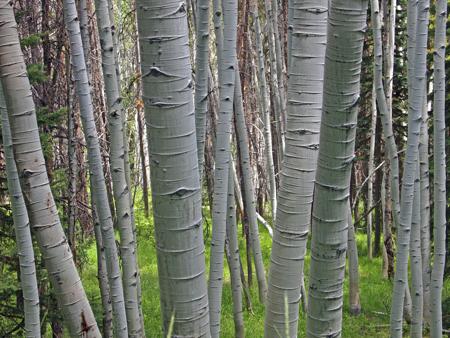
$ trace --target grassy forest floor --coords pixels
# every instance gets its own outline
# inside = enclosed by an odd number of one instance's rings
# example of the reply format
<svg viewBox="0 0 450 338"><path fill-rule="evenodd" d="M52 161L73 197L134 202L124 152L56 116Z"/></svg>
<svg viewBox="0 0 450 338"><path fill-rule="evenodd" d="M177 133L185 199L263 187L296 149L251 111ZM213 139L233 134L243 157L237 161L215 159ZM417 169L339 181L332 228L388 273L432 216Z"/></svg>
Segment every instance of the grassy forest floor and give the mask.
<svg viewBox="0 0 450 338"><path fill-rule="evenodd" d="M360 292L362 311L360 315L355 317L349 314L348 298L348 279L345 283L343 331L343 337L389 337L388 330L392 288L392 282L382 278L381 270L382 266L382 257L375 257L371 262L367 258L366 236L362 233L358 233L357 238L359 254L360 274ZM143 299L142 300L143 311L145 318L145 327L148 338L162 337L160 314L160 309L156 254L153 232L153 222L151 218L146 219L143 212L137 204L136 213L136 221L138 236L138 250ZM95 242L88 247L85 265L82 272L82 277L87 293L98 319L98 323L101 324L101 304L97 280ZM251 292L253 307L253 313L244 310L244 317L246 337L253 338L263 337L264 323L264 308L259 302L258 297L256 277L254 277ZM225 272L223 296L221 330L221 337L228 338L234 337L234 329L230 280L228 267L225 263ZM265 227L260 227L261 242L267 272L270 258L271 239ZM305 338L305 315L301 310L298 335ZM246 272L245 242L241 236L240 240L241 256ZM450 297L450 280L447 279L444 286L444 300ZM305 263L305 282L307 286L310 257L308 253ZM209 267L209 237L206 246L207 250L206 267ZM409 336L409 328L405 325L405 336ZM211 220L207 219L206 227L211 227ZM205 214L209 216L209 211L205 210Z"/></svg>

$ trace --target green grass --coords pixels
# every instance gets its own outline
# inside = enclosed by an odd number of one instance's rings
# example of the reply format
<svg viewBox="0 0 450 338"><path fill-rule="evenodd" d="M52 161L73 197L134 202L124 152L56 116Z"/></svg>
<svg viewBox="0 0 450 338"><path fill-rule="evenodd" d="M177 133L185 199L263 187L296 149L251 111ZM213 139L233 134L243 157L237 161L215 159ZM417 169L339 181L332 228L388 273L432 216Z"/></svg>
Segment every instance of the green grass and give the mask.
<svg viewBox="0 0 450 338"><path fill-rule="evenodd" d="M381 257L377 257L370 261L366 258L366 239L364 234L357 234L357 240L359 252L360 274L360 293L362 309L361 315L355 317L349 314L348 297L348 279L345 283L343 327L343 337L389 337L388 330L392 288L392 281L383 279L381 273L382 261ZM142 303L147 337L163 337L161 328L159 295L156 256L153 233L153 223L151 219L145 219L142 210L136 210L136 220L138 232L138 258L140 267L143 299ZM101 306L96 275L96 259L95 246L93 243L88 250L88 262L82 272L82 277L87 293L98 319L98 323L101 324ZM244 310L246 337L263 337L264 321L264 309L258 299L256 277L254 276L251 292L253 307L253 313ZM225 262L221 328L222 338L234 337L234 329L229 271ZM265 265L267 272L271 245L271 239L264 227L260 227L261 243ZM299 337L305 337L305 314L300 312ZM245 241L240 237L240 244L242 260L246 272ZM447 280L444 287L444 299L450 295L450 284ZM305 274L307 283L310 258L308 254L305 261ZM207 242L206 266L209 267L209 242ZM407 326L405 325L405 336L409 336ZM207 220L210 226L212 221ZM205 214L210 215L206 209Z"/></svg>

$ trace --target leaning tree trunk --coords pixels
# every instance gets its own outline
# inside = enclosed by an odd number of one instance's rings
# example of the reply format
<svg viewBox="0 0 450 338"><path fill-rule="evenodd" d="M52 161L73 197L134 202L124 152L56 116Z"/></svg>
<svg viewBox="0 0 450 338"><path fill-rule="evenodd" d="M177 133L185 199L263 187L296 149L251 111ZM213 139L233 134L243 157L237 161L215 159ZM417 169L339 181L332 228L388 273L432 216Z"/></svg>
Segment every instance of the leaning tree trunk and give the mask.
<svg viewBox="0 0 450 338"><path fill-rule="evenodd" d="M231 118L233 110L236 61L236 37L237 15L237 0L224 0L221 7L214 7L216 20L215 24L216 32L219 75L219 92L220 100L216 134L215 153L214 192L212 209L213 213L213 225L210 260L209 301L209 306L211 322L211 334L213 338L219 337L220 331L220 321L223 281L224 253L226 226L226 219L229 163L230 159L230 146ZM220 34L222 28L219 22L223 11L223 30ZM222 34L223 40L219 39Z"/></svg>
<svg viewBox="0 0 450 338"><path fill-rule="evenodd" d="M416 39L415 43L408 38L408 58L413 64L408 65L408 89L409 93L408 122L408 137L403 174L402 184L400 214L397 232L397 249L396 269L394 277L394 286L391 309L390 330L392 338L398 338L402 337L402 314L405 288L408 277L408 260L411 224L413 207L412 208L413 200L414 182L416 175L416 167L418 159L418 149L421 119L422 101L424 98L427 46L429 7L429 0L418 0L417 19L412 24L408 26L408 36L412 39ZM416 6L412 2L408 2L408 15L414 12L413 6ZM411 30L412 26L417 20L417 25L416 34L412 34ZM410 21L415 16L410 15L409 17ZM413 47L410 43L414 43L414 49L409 47Z"/></svg>
<svg viewBox="0 0 450 338"><path fill-rule="evenodd" d="M143 86L143 97L148 134L152 196L157 253L161 308L164 334L167 334L173 322L172 336L184 337L210 337L210 333L204 251L201 208L201 194L198 167L191 72L189 53L187 17L185 3L174 0L137 0L137 13Z"/></svg>
<svg viewBox="0 0 450 338"><path fill-rule="evenodd" d="M114 234L113 223L102 165L99 141L98 135L96 129L90 90L86 68L80 31L80 26L77 17L77 13L75 4L73 0L64 0L64 12L67 30L71 46L71 58L77 93L80 105L80 111L87 147L89 168L93 191L93 197L97 210L102 232L102 237L107 264L106 264L113 308L114 322L114 330L116 336L123 337L127 336L127 324L123 288L119 263L119 259Z"/></svg>
<svg viewBox="0 0 450 338"><path fill-rule="evenodd" d="M55 296L58 300L69 332L71 336L100 337L99 330L74 263L70 249L62 227L47 175L43 153L41 147L33 99L22 52L11 2L6 0L0 0L0 76L5 96L10 124L14 156L30 221L33 228L45 262L49 277L55 292Z"/></svg>
<svg viewBox="0 0 450 338"><path fill-rule="evenodd" d="M327 43L325 63L323 111L322 115L320 141L312 217L312 233L308 312L307 323L307 337L340 337L342 328L343 286L345 272L345 264L347 244L348 210L348 201L350 189L350 180L354 151L358 106L360 95L360 75L364 35L366 24L367 1L343 0L331 0L327 34Z"/></svg>
<svg viewBox="0 0 450 338"><path fill-rule="evenodd" d="M13 150L13 146L7 110L2 87L0 82L0 99L1 129L2 133L8 189L10 200L15 232L17 250L18 254L20 270L20 282L22 290L24 306L24 331L26 337L32 337L36 338L41 337L40 322L39 292L37 283L33 244L32 240L29 220L24 198L20 184L19 176L14 159Z"/></svg>
<svg viewBox="0 0 450 338"><path fill-rule="evenodd" d="M292 46L288 85L288 100L286 134L286 145L280 183L278 212L274 228L269 279L269 288L265 324L265 337L277 337L277 332L284 337L285 333L285 297L287 297L289 322L289 337L297 337L299 303L301 296L301 286L308 233L310 227L315 175L316 171L322 108L325 51L327 22L328 0L319 1L294 1L291 8L292 14Z"/></svg>
<svg viewBox="0 0 450 338"><path fill-rule="evenodd" d="M119 83L116 64L114 43L111 31L111 24L107 0L95 0L96 7L97 23L100 39L103 75L108 111L108 118L110 141L110 160L114 199L116 210L116 221L120 236L120 252L122 260L123 275L122 276L128 332L129 337L140 337L143 333L139 312L139 306L137 286L137 271L136 244L133 231L131 197L130 187L127 182L125 164L125 149L126 137L124 133L123 123L125 112L121 102Z"/></svg>
<svg viewBox="0 0 450 338"><path fill-rule="evenodd" d="M446 169L445 150L446 144L445 109L445 62L447 3L445 0L437 0L436 5L436 18L434 44L434 110L433 114L434 122L433 134L434 174L434 208L433 212L434 228L434 259L431 277L430 305L431 319L430 327L432 338L442 338L442 291L446 251L445 247L446 231Z"/></svg>

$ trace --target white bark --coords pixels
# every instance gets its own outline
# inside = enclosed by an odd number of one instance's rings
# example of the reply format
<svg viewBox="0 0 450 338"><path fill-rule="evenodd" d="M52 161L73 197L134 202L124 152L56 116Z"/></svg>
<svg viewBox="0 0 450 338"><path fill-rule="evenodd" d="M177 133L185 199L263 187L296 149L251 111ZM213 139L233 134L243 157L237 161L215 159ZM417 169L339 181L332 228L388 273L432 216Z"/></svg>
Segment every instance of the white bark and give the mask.
<svg viewBox="0 0 450 338"><path fill-rule="evenodd" d="M303 269L307 240L311 219L311 214L319 141L322 106L328 1L293 1L290 9L292 36L288 88L288 101L286 135L286 145L280 183L278 211L274 228L269 279L269 289L265 325L265 337L275 337L279 334L285 334L285 310L284 298L287 296L290 337L297 337L299 304L301 297L301 283L303 279Z"/></svg>
<svg viewBox="0 0 450 338"><path fill-rule="evenodd" d="M412 302L411 325L411 338L422 338L423 308L423 299L422 266L421 243L421 211L420 207L421 203L421 197L419 164L417 164L416 178L414 182L414 191L412 213L411 233L410 240L410 253L411 275L411 288Z"/></svg>
<svg viewBox="0 0 450 338"><path fill-rule="evenodd" d="M445 72L446 38L447 2L443 0L436 0L436 16L434 46L434 103L433 118L434 125L433 132L434 176L434 208L433 212L434 228L434 259L431 277L430 306L431 312L431 321L430 326L432 338L442 338L442 291L446 251L445 247L446 231L446 167L445 152L446 140L445 117Z"/></svg>
<svg viewBox="0 0 450 338"><path fill-rule="evenodd" d="M93 108L84 56L79 24L77 14L76 6L73 0L64 0L64 10L65 22L68 33L70 43L71 59L75 81L77 94L80 106L80 111L87 147L89 168L93 191L93 197L97 210L102 232L102 237L107 264L106 264L113 308L114 322L114 333L119 337L127 337L127 326L123 288L119 263L119 259L115 240L112 217L107 195L107 190L103 171L98 134L96 130Z"/></svg>
<svg viewBox="0 0 450 338"><path fill-rule="evenodd" d="M215 155L214 190L212 210L213 224L210 259L210 276L208 289L211 324L211 337L216 338L220 336L220 321L223 283L224 250L226 227L227 199L230 153L231 120L233 109L235 78L237 61L236 54L237 10L237 0L223 0L222 5L214 8L218 62L220 103L219 104L219 113L216 132ZM220 21L223 15L223 32ZM221 40L220 32L224 33Z"/></svg>
<svg viewBox="0 0 450 338"><path fill-rule="evenodd" d="M411 39L416 38L415 42L408 40L408 60L413 63L408 65L409 72L408 77L409 98L408 101L409 105L408 110L408 136L402 183L401 201L399 222L397 232L397 252L396 269L394 277L394 286L391 310L391 325L390 329L392 338L398 338L402 337L402 324L403 320L402 315L405 286L408 275L408 260L414 189L414 182L416 175L416 169L418 158L418 149L421 119L422 101L424 98L424 90L425 81L428 27L429 7L429 0L419 0L417 15L417 20L411 24L410 20L414 18L413 13L415 4L408 2L408 13L409 17L408 35ZM412 34L410 26L417 23L417 27L416 34Z"/></svg>
<svg viewBox="0 0 450 338"><path fill-rule="evenodd" d="M37 338L41 337L40 322L39 293L38 289L33 245L29 220L27 211L14 158L12 141L7 110L2 87L0 82L0 104L1 126L7 178L7 183L15 232L17 251L19 260L20 272L20 281L24 303L24 335L28 338Z"/></svg>
<svg viewBox="0 0 450 338"><path fill-rule="evenodd" d="M244 338L245 334L244 329L244 323L242 307L242 285L240 277L240 261L238 240L237 235L236 208L234 188L233 171L230 167L228 185L228 197L227 202L228 208L227 223L226 227L228 252L227 257L230 273L233 304L233 313L235 329L235 338ZM233 165L231 161L229 166Z"/></svg>
<svg viewBox="0 0 450 338"><path fill-rule="evenodd" d="M430 280L431 276L430 253L430 198L429 175L429 154L428 115L428 104L426 86L425 84L424 97L422 104L422 121L420 129L419 149L420 175L419 174L420 182L420 227L422 266L423 296L423 315L426 323L430 323Z"/></svg>
<svg viewBox="0 0 450 338"><path fill-rule="evenodd" d="M139 305L137 287L137 266L135 237L133 231L131 197L130 187L127 182L125 164L125 151L126 137L123 125L125 117L125 112L121 102L119 83L116 64L114 43L111 28L110 16L107 0L95 0L96 7L97 23L100 39L103 76L105 88L110 139L110 162L117 221L120 237L120 250L123 273L122 277L128 332L128 337L140 337L143 333L139 312Z"/></svg>
<svg viewBox="0 0 450 338"><path fill-rule="evenodd" d="M43 256L50 280L67 326L69 334L73 336L100 337L99 331L95 319L84 290L62 227L47 175L44 158L40 142L34 104L29 81L26 75L26 68L20 45L18 33L11 2L6 0L0 0L0 76L5 96L10 124L14 156L26 206L30 222Z"/></svg>
<svg viewBox="0 0 450 338"><path fill-rule="evenodd" d="M355 315L359 315L361 312L361 306L359 292L359 266L357 246L355 231L355 229L352 218L352 210L349 203L348 212L348 249L347 253L348 261L349 285L349 296L350 314Z"/></svg>
<svg viewBox="0 0 450 338"><path fill-rule="evenodd" d="M368 171L369 175L373 172L374 168L375 143L376 131L377 112L376 101L376 96L375 81L373 85L372 96L372 114L371 118L370 141L369 154ZM367 239L368 257L370 261L372 258L372 213L371 211L373 203L373 176L371 176L368 181L367 194L367 207L369 211L367 218Z"/></svg>
<svg viewBox="0 0 450 338"><path fill-rule="evenodd" d="M366 23L367 1L343 0L333 0L330 6L327 33L327 44L325 61L323 110L320 134L320 143L316 176L312 222L311 261L308 298L307 337L340 337L342 328L343 286L345 274L345 265L347 244L348 216L348 202L350 190L350 180L354 151L358 106L360 95L360 78L362 54Z"/></svg>
<svg viewBox="0 0 450 338"><path fill-rule="evenodd" d="M197 10L198 12L196 30L196 62L195 73L196 77L195 86L195 95L194 99L195 105L196 134L200 181L202 181L204 156L206 126L208 103L208 84L209 56L209 21L210 15L209 4L210 0L197 0Z"/></svg>
<svg viewBox="0 0 450 338"><path fill-rule="evenodd" d="M257 75L259 87L259 91L257 96L262 108L262 119L264 122L264 145L266 160L267 173L269 184L269 190L270 202L272 213L272 221L275 223L277 207L277 197L275 173L274 160L273 156L271 123L270 110L270 97L266 80L266 74L264 53L261 35L260 20L259 21L258 9L255 2L251 10L255 32L255 40L257 55Z"/></svg>
<svg viewBox="0 0 450 338"><path fill-rule="evenodd" d="M208 305L201 209L201 198L195 128L195 124L187 18L185 3L174 0L137 0L137 9L145 117L147 125L153 208L163 329L166 336L173 322L172 335L180 337L210 337Z"/></svg>
<svg viewBox="0 0 450 338"><path fill-rule="evenodd" d="M263 304L266 298L267 288L263 259L261 249L258 224L257 221L256 203L254 193L253 178L250 160L249 143L246 124L245 120L239 71L238 69L235 76L234 101L234 111L236 130L236 135L240 155L239 157L241 164L243 187L243 199L248 220L249 226L252 251L258 283L259 298Z"/></svg>

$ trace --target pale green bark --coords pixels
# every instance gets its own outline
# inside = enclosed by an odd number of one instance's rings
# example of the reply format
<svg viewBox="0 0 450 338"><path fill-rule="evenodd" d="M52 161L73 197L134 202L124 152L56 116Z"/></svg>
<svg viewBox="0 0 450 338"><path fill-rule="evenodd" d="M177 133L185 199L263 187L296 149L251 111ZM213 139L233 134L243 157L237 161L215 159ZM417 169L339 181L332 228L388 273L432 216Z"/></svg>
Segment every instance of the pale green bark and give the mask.
<svg viewBox="0 0 450 338"><path fill-rule="evenodd" d="M174 0L138 0L137 8L145 116L147 124L154 221L163 330L167 334L173 317L173 326L172 335L179 337L210 337L207 289L201 211L201 193L198 166L190 57L189 52L187 17L185 3Z"/></svg>
<svg viewBox="0 0 450 338"><path fill-rule="evenodd" d="M360 78L362 54L366 23L367 1L343 0L332 0L330 5L327 34L327 44L325 61L323 109L320 133L320 143L316 176L312 217L312 234L307 327L307 337L340 337L342 328L343 284L344 280L348 229L348 202L350 190L350 178L354 152L358 107L360 95Z"/></svg>
<svg viewBox="0 0 450 338"><path fill-rule="evenodd" d="M44 158L40 142L34 104L32 97L31 88L26 72L26 68L20 45L18 33L11 2L6 0L0 0L0 76L5 96L10 124L14 155L29 219L32 226L46 266L50 280L71 337L101 337L92 311L84 290L62 227L47 175Z"/></svg>
<svg viewBox="0 0 450 338"><path fill-rule="evenodd" d="M103 171L98 134L96 130L93 108L84 56L79 24L77 16L76 6L74 0L64 0L64 10L65 22L68 33L70 44L71 58L77 94L80 105L80 111L87 147L90 176L93 192L93 199L96 206L101 227L103 244L105 249L106 265L108 276L114 319L114 332L117 337L127 337L127 325L125 307L119 260L114 234L112 217L107 195L107 190Z"/></svg>
<svg viewBox="0 0 450 338"><path fill-rule="evenodd" d="M446 144L445 109L445 68L446 36L447 2L444 0L436 0L436 16L434 46L434 102L433 117L434 121L433 134L434 176L434 208L433 212L434 228L434 258L431 276L430 300L431 320L430 326L432 338L442 338L442 292L446 250L445 246L446 232L446 162L445 148Z"/></svg>
<svg viewBox="0 0 450 338"><path fill-rule="evenodd" d="M33 245L28 215L13 154L13 147L7 110L2 87L0 82L0 109L3 144L8 189L15 232L17 252L19 260L20 272L20 282L23 296L24 318L24 336L28 338L38 338L41 336L40 327L40 317L39 294L36 275L36 271Z"/></svg>
<svg viewBox="0 0 450 338"><path fill-rule="evenodd" d="M421 211L420 207L421 203L420 174L419 164L417 164L416 170L416 177L414 184L411 230L410 241L410 253L411 275L411 288L412 302L411 325L411 338L422 338L423 308L423 298L422 265L421 242Z"/></svg>
<svg viewBox="0 0 450 338"><path fill-rule="evenodd" d="M292 39L288 86L288 100L286 134L286 144L280 182L278 211L274 228L269 279L269 289L265 325L265 337L270 338L285 334L285 310L284 298L287 297L290 338L297 336L299 304L301 297L301 283L303 279L303 269L308 233L310 227L315 175L320 134L320 124L322 109L324 67L325 54L328 1L296 1L289 7L291 20Z"/></svg>
<svg viewBox="0 0 450 338"><path fill-rule="evenodd" d="M408 110L408 132L407 147L403 171L402 184L400 214L397 232L397 252L396 269L394 277L394 287L392 300L390 324L391 338L398 338L402 337L402 318L404 295L406 284L408 277L408 264L409 248L413 201L414 182L416 175L416 169L418 158L418 149L421 119L422 101L424 98L424 90L425 81L428 27L429 5L429 0L418 0L417 19L413 24L417 24L416 34L413 35L411 31L412 25L408 27L408 35L412 40L415 36L416 42L408 41L408 60L414 64L408 64L408 77L409 97L408 101L409 105ZM413 13L415 4L408 2L408 15ZM415 17L411 14L409 20ZM411 48L413 42L415 48Z"/></svg>
<svg viewBox="0 0 450 338"><path fill-rule="evenodd" d="M230 152L231 119L233 110L235 78L237 62L236 57L237 6L237 0L222 0L222 6L217 7L215 2L214 10L217 46L219 81L219 95L220 99L219 110L216 132L215 155L214 190L212 210L213 223L210 258L210 275L208 291L209 299L209 309L211 321L211 337L216 338L220 336L220 321L223 283L224 253L226 226L228 179ZM222 29L220 22L221 15L223 18L222 40L219 36Z"/></svg>
<svg viewBox="0 0 450 338"><path fill-rule="evenodd" d="M205 139L208 104L208 82L209 60L209 20L210 16L209 5L210 0L198 0L197 3L198 19L196 27L196 44L195 91L194 101L195 103L195 112L196 128L197 146L200 181L202 181L204 157Z"/></svg>
<svg viewBox="0 0 450 338"><path fill-rule="evenodd" d="M262 303L265 302L267 290L265 271L261 249L259 231L257 220L256 203L255 199L252 172L250 160L249 142L247 133L247 129L245 120L239 71L237 68L235 77L234 100L234 112L236 131L236 135L240 156L239 156L242 173L243 197L243 203L246 213L249 226L252 251L258 283L259 298ZM237 189L240 186L236 185Z"/></svg>
<svg viewBox="0 0 450 338"><path fill-rule="evenodd" d="M108 119L110 139L110 162L117 221L120 237L120 250L123 273L122 277L128 332L128 337L140 337L143 333L139 312L139 305L137 287L137 272L136 245L133 230L132 218L131 193L126 177L125 160L125 144L126 137L124 133L123 123L125 116L125 112L121 102L119 83L116 64L114 43L113 38L107 0L95 0L96 8L97 23L100 39L102 62L102 66L108 113Z"/></svg>

